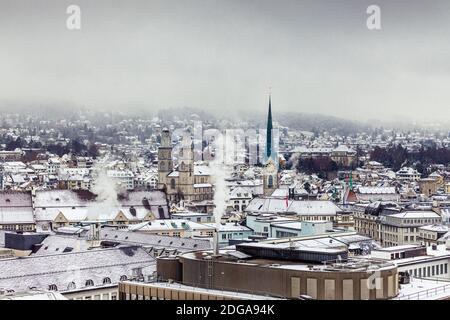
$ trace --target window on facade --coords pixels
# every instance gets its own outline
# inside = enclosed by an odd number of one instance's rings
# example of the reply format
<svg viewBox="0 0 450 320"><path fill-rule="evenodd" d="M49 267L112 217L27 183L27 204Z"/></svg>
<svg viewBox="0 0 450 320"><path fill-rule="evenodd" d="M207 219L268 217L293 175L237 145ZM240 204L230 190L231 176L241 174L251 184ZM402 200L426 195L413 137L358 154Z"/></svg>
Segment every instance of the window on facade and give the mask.
<svg viewBox="0 0 450 320"><path fill-rule="evenodd" d="M85 286L87 287L94 286L94 284L93 280L89 279L87 281L86 279Z"/></svg>
<svg viewBox="0 0 450 320"><path fill-rule="evenodd" d="M164 217L164 210L160 205L158 208L158 213L161 219L162 218Z"/></svg>
<svg viewBox="0 0 450 320"><path fill-rule="evenodd" d="M111 284L111 279L108 277L107 277L103 279L103 284Z"/></svg>
<svg viewBox="0 0 450 320"><path fill-rule="evenodd" d="M132 274L134 277L138 277L142 276L142 268L133 268L132 270Z"/></svg>
<svg viewBox="0 0 450 320"><path fill-rule="evenodd" d="M48 290L51 291L57 291L58 290L56 285L55 284L51 284L50 286L49 284Z"/></svg>
<svg viewBox="0 0 450 320"><path fill-rule="evenodd" d="M123 275L120 277L120 281L126 281L127 280L127 276L125 275Z"/></svg>
<svg viewBox="0 0 450 320"><path fill-rule="evenodd" d="M76 285L75 282L70 282L67 287L68 290L72 290L76 289Z"/></svg>
<svg viewBox="0 0 450 320"><path fill-rule="evenodd" d="M171 184L171 189L175 189L176 188L175 179L171 179L170 186Z"/></svg>
<svg viewBox="0 0 450 320"><path fill-rule="evenodd" d="M268 179L268 187L271 188L273 187L273 176L269 176Z"/></svg>

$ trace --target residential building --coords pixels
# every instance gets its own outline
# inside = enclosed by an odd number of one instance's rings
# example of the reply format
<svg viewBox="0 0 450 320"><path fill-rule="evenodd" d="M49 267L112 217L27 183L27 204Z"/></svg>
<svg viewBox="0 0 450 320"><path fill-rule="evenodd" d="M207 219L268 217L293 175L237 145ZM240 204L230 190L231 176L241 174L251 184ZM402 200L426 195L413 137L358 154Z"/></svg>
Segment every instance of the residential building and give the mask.
<svg viewBox="0 0 450 320"><path fill-rule="evenodd" d="M409 244L421 244L419 228L426 225L434 224L438 224L442 221L440 215L433 211L428 211L424 210L418 211L411 211L407 210L402 212L385 216L381 223L381 227L380 231L381 237L381 242L383 246L395 246Z"/></svg>
<svg viewBox="0 0 450 320"><path fill-rule="evenodd" d="M344 214L344 211L331 201L313 200L300 200L284 199L267 197L265 198L254 198L247 207L245 211L249 214L254 214L271 213L293 218L302 221L306 220L311 221L336 221L338 215Z"/></svg>
<svg viewBox="0 0 450 320"><path fill-rule="evenodd" d="M253 230L245 226L241 225L237 223L223 223L218 224L206 224L215 230L218 234L219 247L225 246L229 245L230 240L239 240L248 239L249 236L253 235Z"/></svg>
<svg viewBox="0 0 450 320"><path fill-rule="evenodd" d="M450 230L449 226L447 225L443 225L439 224L437 225L426 225L418 228L419 234L419 238L420 244L427 246L438 245L442 237L446 235Z"/></svg>
<svg viewBox="0 0 450 320"><path fill-rule="evenodd" d="M4 271L0 275L0 287L15 292L37 289L59 292L68 299L81 300L116 300L118 283L127 279L136 278L148 279L153 276L155 270L155 259L142 248L134 246L86 251L82 252L56 253L52 255L44 255L0 260L0 269Z"/></svg>
<svg viewBox="0 0 450 320"><path fill-rule="evenodd" d="M247 206L250 202L252 199L252 193L246 188L240 187L236 187L230 191L228 203L229 203L229 207L232 207L234 211L240 212L244 212Z"/></svg>
<svg viewBox="0 0 450 320"><path fill-rule="evenodd" d="M419 181L421 178L421 174L415 169L408 167L403 167L398 171L396 173L396 179L400 180L401 181L410 181L414 182L415 181Z"/></svg>
<svg viewBox="0 0 450 320"><path fill-rule="evenodd" d="M0 230L17 231L35 231L35 222L32 204L31 192L20 192L4 191L0 193Z"/></svg>
<svg viewBox="0 0 450 320"><path fill-rule="evenodd" d="M107 176L113 180L117 185L120 188L122 188L126 190L133 190L134 188L134 174L129 170L107 170Z"/></svg>
<svg viewBox="0 0 450 320"><path fill-rule="evenodd" d="M389 247L372 250L370 257L395 262L398 268L399 272L408 272L409 275L416 278L427 279L436 279L448 281L450 280L450 252L445 245L434 245L429 247L414 245L404 245L400 246Z"/></svg>
<svg viewBox="0 0 450 320"><path fill-rule="evenodd" d="M214 218L212 213L201 213L185 211L186 212L175 212L170 215L172 219L179 219L186 220L199 223L209 223L214 222Z"/></svg>
<svg viewBox="0 0 450 320"><path fill-rule="evenodd" d="M194 236L203 237L212 237L215 229L213 225L199 223L187 220L179 219L168 219L164 220L157 220L149 221L134 225L130 225L127 229L133 232L137 232L149 234L153 234L166 236L186 238Z"/></svg>

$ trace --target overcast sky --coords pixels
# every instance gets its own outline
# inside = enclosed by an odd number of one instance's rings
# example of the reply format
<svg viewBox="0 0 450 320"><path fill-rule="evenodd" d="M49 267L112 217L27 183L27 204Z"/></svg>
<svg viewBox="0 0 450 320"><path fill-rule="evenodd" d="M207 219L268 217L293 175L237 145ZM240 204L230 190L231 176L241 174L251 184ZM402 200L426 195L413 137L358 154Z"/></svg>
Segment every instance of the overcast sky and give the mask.
<svg viewBox="0 0 450 320"><path fill-rule="evenodd" d="M76 105L98 108L117 108L125 110L136 107L149 109L188 106L213 111L266 110L268 88L272 86L274 111L293 111L319 113L354 119L423 118L450 119L450 1L402 0L344 0L312 1L294 0L143 0L139 1L61 0L0 0L0 106L16 103L36 105L56 103L66 108ZM70 32L66 27L66 8L71 4L80 5L82 12L82 29ZM372 4L380 5L382 30L371 31L366 28L367 7Z"/></svg>

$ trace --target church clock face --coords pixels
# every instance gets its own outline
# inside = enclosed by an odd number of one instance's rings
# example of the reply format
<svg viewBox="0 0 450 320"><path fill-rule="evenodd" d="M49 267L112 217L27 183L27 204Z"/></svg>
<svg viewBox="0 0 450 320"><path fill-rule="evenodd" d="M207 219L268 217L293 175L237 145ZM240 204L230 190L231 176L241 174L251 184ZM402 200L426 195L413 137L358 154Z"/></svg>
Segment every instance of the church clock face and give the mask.
<svg viewBox="0 0 450 320"><path fill-rule="evenodd" d="M265 170L267 174L272 174L276 173L277 170L276 169L275 164L274 166L273 162L269 162L266 166Z"/></svg>

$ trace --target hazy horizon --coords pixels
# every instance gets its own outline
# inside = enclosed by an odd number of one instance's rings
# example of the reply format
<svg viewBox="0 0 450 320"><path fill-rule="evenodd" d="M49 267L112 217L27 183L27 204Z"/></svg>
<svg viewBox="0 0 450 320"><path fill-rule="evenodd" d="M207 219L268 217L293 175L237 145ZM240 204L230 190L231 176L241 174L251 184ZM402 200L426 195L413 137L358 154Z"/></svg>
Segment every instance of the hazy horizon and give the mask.
<svg viewBox="0 0 450 320"><path fill-rule="evenodd" d="M0 36L2 49L0 53L0 109L20 105L36 106L56 105L69 109L81 106L98 110L109 109L122 111L147 109L154 110L186 106L217 114L239 114L240 110L266 112L268 88L272 87L274 112L294 112L320 114L361 121L376 119L382 121L450 120L450 112L446 102L450 100L450 62L447 57L450 52L450 5L449 1L349 0L337 1L251 0L208 0L74 1L58 0L48 1L0 0ZM66 27L66 7L74 3L81 7L82 30L69 31ZM366 28L367 7L373 4L380 5L382 30L371 31Z"/></svg>

